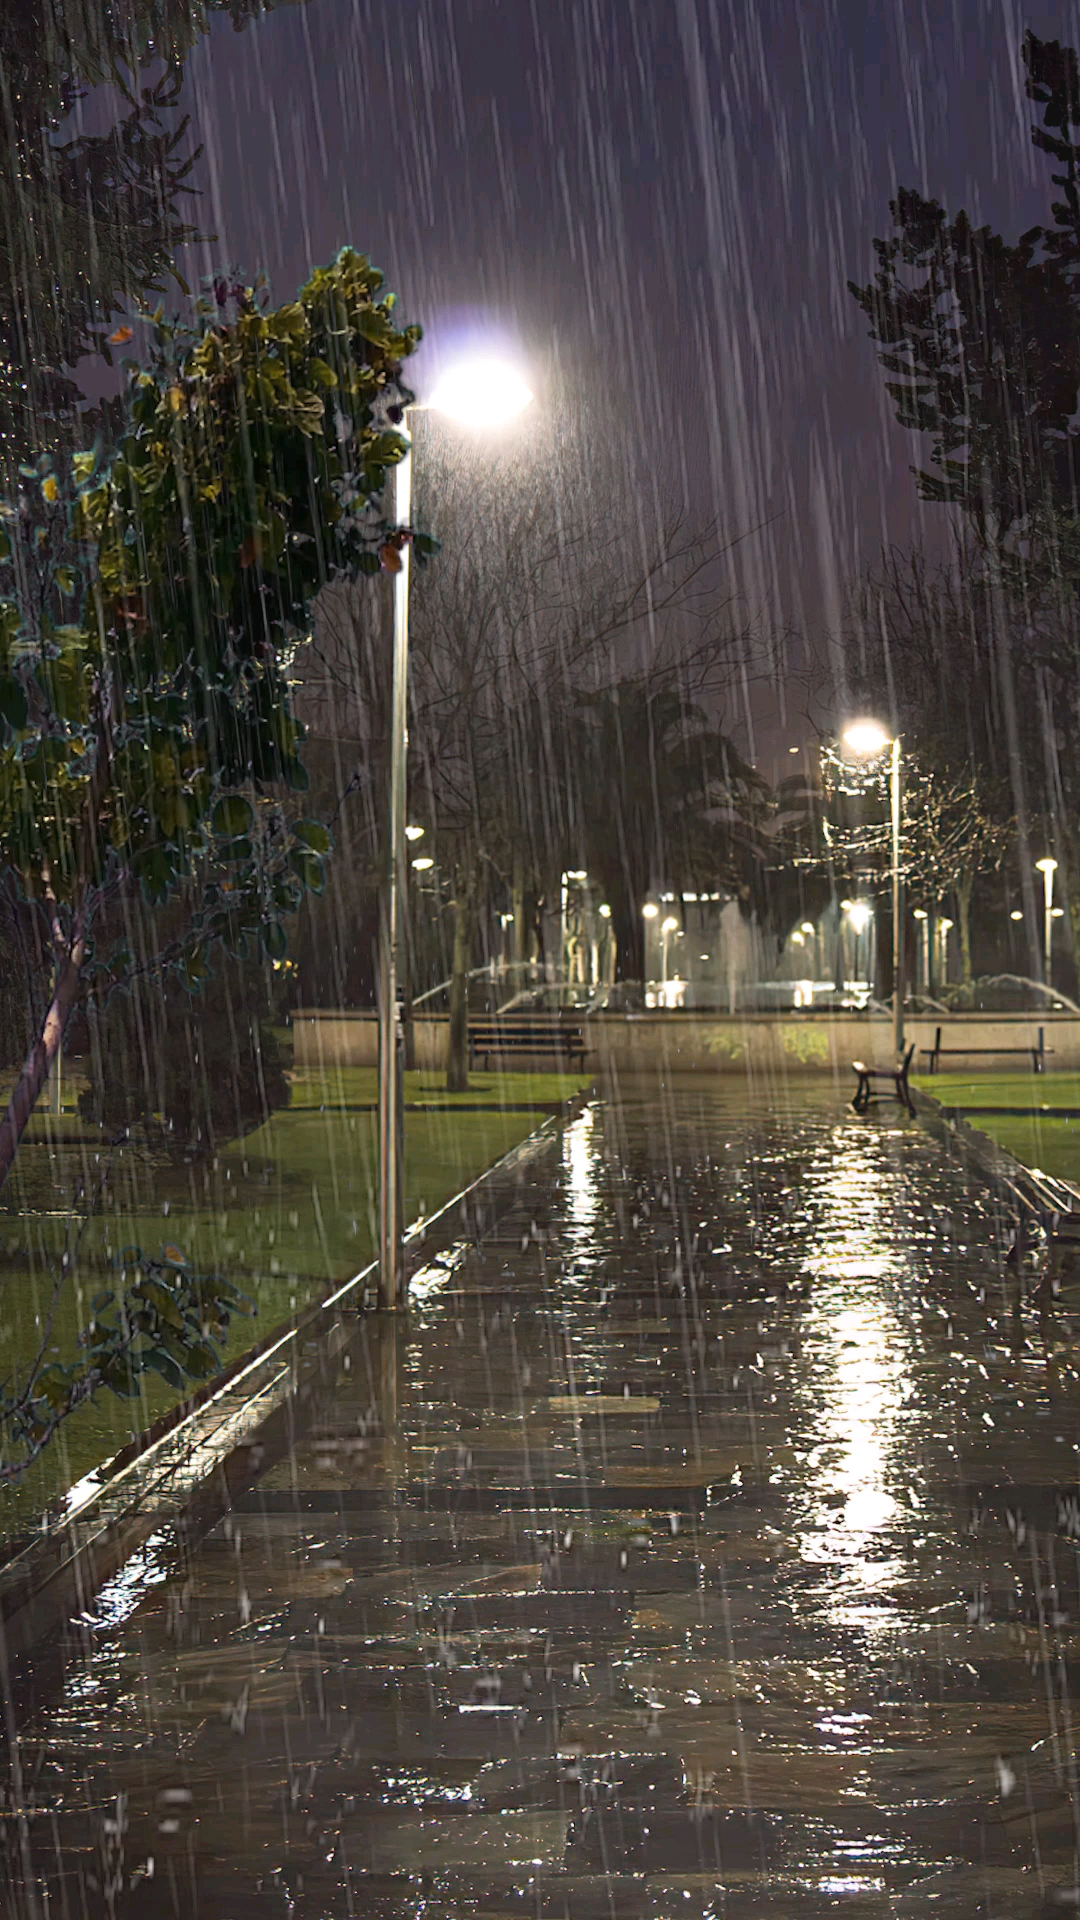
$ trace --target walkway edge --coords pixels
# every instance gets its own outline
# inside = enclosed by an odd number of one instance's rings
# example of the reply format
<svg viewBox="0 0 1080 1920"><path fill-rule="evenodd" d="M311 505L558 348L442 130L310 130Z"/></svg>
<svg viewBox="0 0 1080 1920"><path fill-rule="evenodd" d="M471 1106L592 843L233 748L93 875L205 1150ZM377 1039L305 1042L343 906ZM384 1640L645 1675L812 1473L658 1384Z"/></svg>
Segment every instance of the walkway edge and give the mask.
<svg viewBox="0 0 1080 1920"><path fill-rule="evenodd" d="M85 1496L72 1508L0 1568L0 1660L28 1652L70 1614L89 1616L96 1596L124 1562L163 1531L175 1533L189 1508L199 1508L199 1531L228 1506L231 1491L263 1468L259 1433L315 1385L355 1333L355 1314L374 1310L377 1262L371 1262L292 1324L277 1329L193 1399L172 1410L119 1455L87 1477ZM521 1169L557 1145L563 1132L595 1095L588 1090L546 1121L431 1215L406 1232L409 1278L433 1251L467 1234L477 1238L513 1199L513 1186Z"/></svg>

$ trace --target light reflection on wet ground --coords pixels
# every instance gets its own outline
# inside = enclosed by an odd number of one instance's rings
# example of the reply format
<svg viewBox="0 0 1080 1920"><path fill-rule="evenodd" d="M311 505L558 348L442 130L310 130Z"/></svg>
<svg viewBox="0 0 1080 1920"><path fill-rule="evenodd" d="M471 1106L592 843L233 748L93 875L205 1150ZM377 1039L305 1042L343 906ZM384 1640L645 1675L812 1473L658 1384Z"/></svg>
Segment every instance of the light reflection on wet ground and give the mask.
<svg viewBox="0 0 1080 1920"><path fill-rule="evenodd" d="M691 1084L592 1107L479 1251L460 1247L421 1275L407 1332L361 1322L334 1390L292 1450L187 1557L157 1541L101 1594L71 1644L63 1699L40 1712L20 1746L27 1828L8 1817L11 1914L383 1916L637 1920L667 1916L1032 1916L1077 1908L1074 1683L1080 1630L1080 1584L1067 1490L1077 1484L1079 1296L1067 1284L1048 1322L1016 1316L992 1201L907 1120L856 1121L831 1094L807 1093L784 1113Z"/></svg>

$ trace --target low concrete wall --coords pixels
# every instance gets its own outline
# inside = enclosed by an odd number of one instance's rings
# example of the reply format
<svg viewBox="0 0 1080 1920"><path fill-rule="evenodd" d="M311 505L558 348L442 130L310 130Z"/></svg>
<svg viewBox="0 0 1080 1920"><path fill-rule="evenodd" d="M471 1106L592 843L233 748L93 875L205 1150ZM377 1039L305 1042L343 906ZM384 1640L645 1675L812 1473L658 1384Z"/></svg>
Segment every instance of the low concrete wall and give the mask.
<svg viewBox="0 0 1080 1920"><path fill-rule="evenodd" d="M635 1015L598 1014L584 1021L588 1068L617 1074L662 1069L761 1074L769 1077L807 1072L848 1076L854 1058L882 1066L892 1064L892 1023L878 1014L832 1013L744 1016L666 1012ZM971 1015L941 1021L945 1046L953 1047L1025 1049L1036 1044L1039 1027L1044 1029L1048 1070L1080 1069L1080 1019L1072 1015ZM377 1062L377 1021L374 1012L301 1009L292 1017L296 1066L374 1066ZM421 1069L438 1070L445 1065L447 1016L430 1016L414 1020L416 1062ZM1004 1070L1025 1065L1019 1052L998 1057L957 1053L942 1062L943 1071ZM937 1019L920 1017L907 1022L906 1039L917 1042L916 1070L926 1070L926 1053L933 1045Z"/></svg>

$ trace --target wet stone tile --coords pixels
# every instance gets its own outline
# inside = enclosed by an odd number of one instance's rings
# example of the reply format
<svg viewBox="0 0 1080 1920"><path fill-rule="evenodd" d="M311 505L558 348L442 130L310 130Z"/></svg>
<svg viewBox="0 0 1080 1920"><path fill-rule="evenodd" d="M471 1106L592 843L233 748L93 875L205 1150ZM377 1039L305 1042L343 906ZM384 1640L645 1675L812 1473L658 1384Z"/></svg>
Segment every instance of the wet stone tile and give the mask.
<svg viewBox="0 0 1080 1920"><path fill-rule="evenodd" d="M113 1626L70 1636L62 1697L43 1709L21 1743L24 1827L7 1820L0 1910L106 1920L363 1914L377 1920L739 1920L950 1916L950 1920L1045 1920L1075 1885L1077 1742L1072 1701L1080 1673L1076 1325L1014 1314L996 1205L915 1126L858 1121L827 1091L767 1103L688 1080L592 1106L485 1241L430 1269L408 1326L358 1323L355 1351L291 1448L205 1539L180 1548L157 1585L133 1583Z"/></svg>

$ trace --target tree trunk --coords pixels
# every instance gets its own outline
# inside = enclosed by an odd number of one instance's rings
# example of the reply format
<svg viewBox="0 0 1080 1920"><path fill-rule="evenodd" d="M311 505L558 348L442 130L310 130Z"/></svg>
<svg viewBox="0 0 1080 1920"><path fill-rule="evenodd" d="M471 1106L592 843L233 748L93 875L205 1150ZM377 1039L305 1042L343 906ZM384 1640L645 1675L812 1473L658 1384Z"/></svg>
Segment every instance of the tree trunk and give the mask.
<svg viewBox="0 0 1080 1920"><path fill-rule="evenodd" d="M446 1087L449 1092L468 1092L468 974L472 948L473 920L473 880L471 872L459 868L454 905L454 927L451 980L449 992L449 1015Z"/></svg>
<svg viewBox="0 0 1080 1920"><path fill-rule="evenodd" d="M80 933L61 962L51 1003L46 1013L40 1033L30 1049L0 1125L0 1189L10 1173L23 1133L60 1050L66 1025L79 995L85 939Z"/></svg>
<svg viewBox="0 0 1080 1920"><path fill-rule="evenodd" d="M526 887L524 858L519 848L514 854L512 880L512 913L513 917L511 958L517 969L513 984L518 989L522 983L520 970L526 959Z"/></svg>
<svg viewBox="0 0 1080 1920"><path fill-rule="evenodd" d="M956 887L957 917L957 927L961 958L962 981L966 984L972 980L971 934L971 906L974 878L973 870L963 874Z"/></svg>

